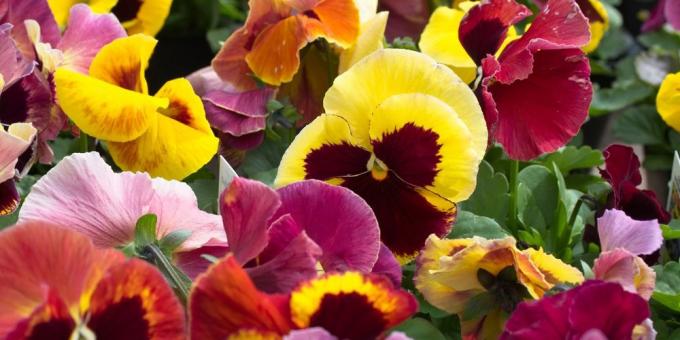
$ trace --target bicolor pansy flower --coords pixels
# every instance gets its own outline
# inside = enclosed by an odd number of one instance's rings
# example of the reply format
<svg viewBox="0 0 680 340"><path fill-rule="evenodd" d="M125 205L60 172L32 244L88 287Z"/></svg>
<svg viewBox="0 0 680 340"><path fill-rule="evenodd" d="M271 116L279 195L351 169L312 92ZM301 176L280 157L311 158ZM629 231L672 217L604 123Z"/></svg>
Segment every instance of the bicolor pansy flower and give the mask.
<svg viewBox="0 0 680 340"><path fill-rule="evenodd" d="M484 112L491 140L500 143L511 158L517 160L529 160L563 146L577 133L587 117L592 95L589 62L582 49L590 40L588 20L583 14L574 0L549 0L522 36L511 42L495 57L507 34L509 27L532 14L527 8L512 0L491 0L482 2L467 13L460 25L459 38L468 53L482 68L483 77L477 90ZM532 100L525 100L526 93L532 93Z"/></svg>
<svg viewBox="0 0 680 340"><path fill-rule="evenodd" d="M513 238L490 240L477 237L469 239L441 239L433 235L428 238L425 247L416 261L415 286L429 303L447 312L460 315L463 336L482 339L496 338L501 332L507 315L512 312L518 303L526 299L538 299L556 285L566 283L577 284L583 281L584 277L579 270L542 251L530 248L522 251L517 249ZM471 313L467 310L478 307L479 301L487 301L488 308L479 312Z"/></svg>
<svg viewBox="0 0 680 340"><path fill-rule="evenodd" d="M293 0L287 1L271 0L251 1L249 15L243 27L236 30L227 40L211 64L221 78L239 90L250 90L257 87L256 79L270 85L277 86L291 81L298 70L300 63L299 51L312 41L322 38L343 48L351 46L359 34L360 16L354 0Z"/></svg>
<svg viewBox="0 0 680 340"><path fill-rule="evenodd" d="M337 78L323 100L326 113L317 118L300 132L284 155L279 168L275 184L281 186L306 179L317 179L348 188L366 200L376 214L380 226L382 241L398 256L405 260L414 256L422 247L426 238L433 233L442 236L448 234L456 212L456 202L467 199L475 188L477 168L487 146L487 134L480 107L472 91L449 69L423 54L406 50L385 49L374 53L363 59Z"/></svg>
<svg viewBox="0 0 680 340"><path fill-rule="evenodd" d="M114 173L110 166L95 152L67 156L45 175L38 180L25 200L19 215L19 222L39 221L50 222L85 235L98 247L109 248L113 247L122 248L128 245L134 240L137 221L146 214L154 214L157 218L156 239L162 239L168 235L181 230L191 233L173 252L176 257L214 242L226 242L221 221L219 216L201 211L198 207L196 196L188 185L182 182L165 180L161 178L150 178L149 174L128 172Z"/></svg>
<svg viewBox="0 0 680 340"><path fill-rule="evenodd" d="M37 132L35 128L29 123L17 123L10 125L6 131L4 126L0 124L0 216L7 215L15 211L19 204L20 196L16 189L14 180L16 172L15 168L19 158L31 145Z"/></svg>
<svg viewBox="0 0 680 340"><path fill-rule="evenodd" d="M68 12L75 3L85 3L96 13L102 14L107 13L113 13L123 25L129 34L133 34L142 33L153 36L157 34L161 29L170 11L172 0L87 0L83 1L63 0L47 0L58 25L63 27L72 14Z"/></svg>
<svg viewBox="0 0 680 340"><path fill-rule="evenodd" d="M214 135L207 120L201 99L194 93L190 83L184 77L169 81L153 96L149 95L144 72L157 42L154 38L141 34L118 39L103 48L94 59L89 70L88 76L60 67L55 74L56 91L59 104L69 118L85 133L107 142L109 152L117 165L123 170L144 171L155 177L163 177L169 179L182 179L195 172L208 162L217 153L218 141Z"/></svg>
<svg viewBox="0 0 680 340"><path fill-rule="evenodd" d="M379 229L376 218L371 209L362 199L348 189L330 185L320 181L303 181L286 186L275 191L262 183L237 177L221 195L220 208L228 244L219 249L218 244L212 243L203 248L178 256L181 268L196 268L187 272L192 277L204 271L210 263L200 256L206 253L218 256L231 252L240 265L244 267L250 278L259 289L269 293L288 293L302 281L315 277L320 269L329 272L352 270L365 273L376 272L386 275L397 285L401 283L401 269L391 253L381 245Z"/></svg>
<svg viewBox="0 0 680 340"><path fill-rule="evenodd" d="M326 336L320 339L372 339L381 337L391 328L401 323L417 311L417 302L411 294L392 285L390 281L381 276L351 272L326 274L302 283L289 294L269 295L258 290L233 256L229 255L212 266L196 280L191 293L189 302L190 336L195 339L280 339L290 334L300 336L298 329L309 336L313 333Z"/></svg>
<svg viewBox="0 0 680 340"><path fill-rule="evenodd" d="M127 260L123 254L115 250L96 248L86 236L48 223L33 222L14 226L0 233L0 336L4 339L59 339L96 338L177 340L185 339L184 313L178 300L160 272L150 264L136 259Z"/></svg>

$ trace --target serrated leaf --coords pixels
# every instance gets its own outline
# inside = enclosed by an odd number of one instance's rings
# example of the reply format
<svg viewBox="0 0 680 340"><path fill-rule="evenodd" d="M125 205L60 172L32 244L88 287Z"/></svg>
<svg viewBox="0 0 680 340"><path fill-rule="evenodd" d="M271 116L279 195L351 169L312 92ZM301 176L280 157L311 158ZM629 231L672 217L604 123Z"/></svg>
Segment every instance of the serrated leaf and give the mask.
<svg viewBox="0 0 680 340"><path fill-rule="evenodd" d="M594 93L590 111L591 115L595 116L621 110L646 98L652 96L655 92L655 88L637 79L635 80L629 80L621 82L616 82L612 88L596 89Z"/></svg>
<svg viewBox="0 0 680 340"><path fill-rule="evenodd" d="M613 128L613 131L616 137L629 144L647 144L651 145L660 144L666 144L666 135L667 127L657 112L655 107L648 105L643 105L629 108L616 118Z"/></svg>
<svg viewBox="0 0 680 340"><path fill-rule="evenodd" d="M659 265L653 267L657 275L656 282L656 286L653 295L654 300L671 309L677 312L680 312L680 263L676 262L669 262L663 266Z"/></svg>
<svg viewBox="0 0 680 340"><path fill-rule="evenodd" d="M601 151L593 149L588 146L577 147L573 146L568 146L548 155L543 158L543 163L550 168L552 162L558 167L561 173L566 175L573 170L578 169L587 169L602 165L604 162L604 158Z"/></svg>
<svg viewBox="0 0 680 340"><path fill-rule="evenodd" d="M459 205L461 209L472 213L478 216L485 216L494 219L499 225L505 225L507 220L509 200L509 186L508 181L504 174L497 172L495 173L493 168L487 161L483 161L480 165L477 177L477 186L474 192L470 198Z"/></svg>
<svg viewBox="0 0 680 340"><path fill-rule="evenodd" d="M454 239L463 238L470 238L474 236L483 237L489 239L500 239L508 236L508 234L494 219L483 216L479 216L467 211L460 211L458 215L457 220L448 238Z"/></svg>

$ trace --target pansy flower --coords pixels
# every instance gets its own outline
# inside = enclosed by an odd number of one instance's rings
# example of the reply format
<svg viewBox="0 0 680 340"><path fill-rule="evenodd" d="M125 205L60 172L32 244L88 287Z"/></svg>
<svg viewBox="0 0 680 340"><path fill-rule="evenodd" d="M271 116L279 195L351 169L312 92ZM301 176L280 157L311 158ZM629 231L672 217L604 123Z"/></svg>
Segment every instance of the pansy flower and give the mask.
<svg viewBox="0 0 680 340"><path fill-rule="evenodd" d="M96 13L113 13L123 25L129 34L133 34L142 33L153 36L157 34L161 29L170 11L172 0L87 0L83 1L63 0L47 0L58 25L63 26L73 13L68 13L73 3L85 3Z"/></svg>
<svg viewBox="0 0 680 340"><path fill-rule="evenodd" d="M428 238L425 247L416 261L415 286L431 304L447 312L460 315L463 335L484 339L497 337L501 332L507 315L512 312L518 303L525 299L538 299L556 285L565 283L576 284L583 281L583 275L577 270L541 250L529 249L522 251L517 249L513 238L490 240L477 237L469 239L440 239L433 235ZM477 313L470 313L469 309L478 308L482 301L486 301L487 309Z"/></svg>
<svg viewBox="0 0 680 340"><path fill-rule="evenodd" d="M107 45L96 55L90 67L88 76L60 67L55 74L56 92L59 103L66 114L83 132L107 142L109 152L117 165L123 170L144 171L155 177L162 177L170 179L182 179L195 172L208 162L216 154L218 141L211 130L200 98L194 93L190 83L182 77L168 82L153 96L149 95L144 72L157 42L154 38L141 34L118 39Z"/></svg>
<svg viewBox="0 0 680 340"><path fill-rule="evenodd" d="M348 189L330 185L319 181L305 181L289 185L274 191L262 183L236 177L220 197L220 209L228 242L221 250L214 244L181 256L179 260L182 268L196 267L187 274L194 276L206 269L210 262L199 257L205 253L217 256L230 252L245 269L258 289L268 292L288 292L300 282L315 277L319 269L326 271L343 271L378 272L386 275L398 285L401 281L401 269L389 250L381 247L379 230L375 216L369 206L359 197Z"/></svg>
<svg viewBox="0 0 680 340"><path fill-rule="evenodd" d="M157 240L175 232L181 230L190 231L190 235L176 250L176 256L211 243L226 241L219 216L203 212L198 208L196 198L190 187L184 183L157 178L151 179L148 174L126 172L116 174L96 152L81 154L74 154L63 159L33 186L20 211L19 221L41 221L52 222L69 229L77 231L89 237L96 246L121 248L134 241L136 224L139 218L147 214L156 214L158 223L157 229Z"/></svg>
<svg viewBox="0 0 680 340"><path fill-rule="evenodd" d="M258 290L233 255L229 255L212 266L196 280L191 293L189 302L190 336L195 339L282 339L308 339L315 335L322 339L379 339L386 331L402 322L417 311L417 302L411 294L392 285L390 281L380 276L362 274L355 272L331 273L303 282L288 294L269 295Z"/></svg>
<svg viewBox="0 0 680 340"><path fill-rule="evenodd" d="M532 340L545 339L651 339L655 337L638 337L636 328L641 326L650 315L649 306L645 300L636 294L625 291L619 284L615 283L591 280L580 286L552 296L547 296L538 301L525 302L520 304L508 320L501 338L505 340L516 339Z"/></svg>
<svg viewBox="0 0 680 340"><path fill-rule="evenodd" d="M600 0L575 0L581 10L588 20L590 28L591 38L590 42L585 46L583 48L584 52L589 53L593 52L598 46L609 26L609 17L606 8ZM534 0L534 3L541 7L546 4L547 0Z"/></svg>
<svg viewBox="0 0 680 340"><path fill-rule="evenodd" d="M574 0L549 0L545 6L522 36L508 45L496 59L494 55L506 37L509 27L532 13L512 0L493 0L483 2L469 11L461 23L459 33L460 41L475 62L482 65L483 77L477 91L479 95L492 141L500 143L511 158L518 160L529 160L547 152L551 152L565 145L577 132L587 117L592 94L589 61L581 49L590 41L588 21ZM526 99L527 94L531 94L531 100Z"/></svg>
<svg viewBox="0 0 680 340"><path fill-rule="evenodd" d="M250 12L244 26L236 30L227 40L211 64L221 78L239 90L251 90L257 87L256 79L270 85L277 86L292 80L300 65L299 51L312 41L322 38L343 48L351 46L359 35L359 12L353 0L313 0L309 1L297 0L285 1L271 0L249 1Z"/></svg>
<svg viewBox="0 0 680 340"><path fill-rule="evenodd" d="M15 83L32 72L35 64L29 59L22 56L11 36L12 30L12 25L8 23L0 24L0 45L4 47L0 51L0 96L4 90L11 87Z"/></svg>
<svg viewBox="0 0 680 340"><path fill-rule="evenodd" d="M598 230L601 247L601 253L594 263L593 270L596 279L606 281L617 282L626 290L638 294L647 300L651 298L655 285L656 273L637 255L648 255L657 251L663 243L663 236L657 220L643 221L636 221L627 216L622 210L607 210L602 217L598 218Z"/></svg>
<svg viewBox="0 0 680 340"><path fill-rule="evenodd" d="M657 109L662 119L672 128L677 131L680 131L680 72L667 75L662 83L656 98L656 103ZM678 8L680 8L680 4L678 4Z"/></svg>
<svg viewBox="0 0 680 340"><path fill-rule="evenodd" d="M680 31L680 0L659 0L656 6L652 11L649 18L645 22L642 27L642 32L647 32L660 29L666 22L674 29Z"/></svg>
<svg viewBox="0 0 680 340"><path fill-rule="evenodd" d="M0 124L0 216L7 215L15 211L19 203L20 198L15 186L14 178L15 176L15 167L19 158L31 145L37 131L30 123L16 123L11 125L5 130L4 126Z"/></svg>
<svg viewBox="0 0 680 340"><path fill-rule="evenodd" d="M376 214L381 230L382 241L402 260L412 258L423 245L427 236L433 233L442 236L448 233L456 212L456 202L467 199L474 189L478 165L486 149L486 131L479 105L471 90L450 69L419 53L406 50L385 49L374 53L363 59L337 78L324 99L325 114L318 117L300 132L284 155L279 168L275 184L280 186L306 179L317 179L349 188L367 201Z"/></svg>
<svg viewBox="0 0 680 340"><path fill-rule="evenodd" d="M95 248L88 238L76 232L49 224L33 222L12 227L0 233L0 336L4 339L72 339L82 338L151 339L184 339L184 313L178 300L160 272L151 265L136 259L127 260L123 254L115 250Z"/></svg>

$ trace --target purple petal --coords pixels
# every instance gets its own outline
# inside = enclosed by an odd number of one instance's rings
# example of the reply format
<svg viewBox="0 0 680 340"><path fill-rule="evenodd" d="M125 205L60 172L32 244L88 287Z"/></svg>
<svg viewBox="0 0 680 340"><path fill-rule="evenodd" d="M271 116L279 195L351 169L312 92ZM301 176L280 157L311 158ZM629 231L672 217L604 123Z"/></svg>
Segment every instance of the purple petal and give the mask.
<svg viewBox="0 0 680 340"><path fill-rule="evenodd" d="M181 251L174 254L173 261L186 275L193 279L208 269L212 262L204 257L205 254L216 258L220 258L224 256L228 253L229 249L226 243L222 244L223 245L209 243L208 245L204 245L203 247L187 251Z"/></svg>
<svg viewBox="0 0 680 340"><path fill-rule="evenodd" d="M0 27L0 46L3 46L0 50L0 75L3 79L4 85L0 85L0 94L4 88L8 88L13 85L16 81L31 73L34 67L34 63L28 59L23 57L17 48L11 36L12 24L2 24Z"/></svg>
<svg viewBox="0 0 680 340"><path fill-rule="evenodd" d="M602 217L598 218L598 230L601 246L603 252L619 248L623 248L636 255L644 255L653 253L660 248L663 241L662 233L657 220L641 221L636 221L629 217L622 211L614 209L612 210L606 210Z"/></svg>
<svg viewBox="0 0 680 340"><path fill-rule="evenodd" d="M402 272L401 267L395 256L393 254L388 247L381 243L378 259L373 267L372 272L377 274L381 274L385 276L390 279L395 286L401 286L402 276Z"/></svg>
<svg viewBox="0 0 680 340"><path fill-rule="evenodd" d="M264 88L240 93L223 91L211 91L203 96L204 105L206 110L206 116L213 127L219 130L230 134L234 136L239 136L263 130L266 126L267 103L275 95L275 90L268 88Z"/></svg>
<svg viewBox="0 0 680 340"><path fill-rule="evenodd" d="M649 17L644 23L641 28L642 32L647 32L656 30L661 28L666 21L665 9L667 0L659 0L655 8L651 12Z"/></svg>
<svg viewBox="0 0 680 340"><path fill-rule="evenodd" d="M370 207L365 201L348 189L314 180L308 180L289 185L278 190L282 203L274 218L289 214L324 251L320 261L325 271L335 271L356 270L366 273L372 270L377 260L380 249L380 233L376 217Z"/></svg>
<svg viewBox="0 0 680 340"><path fill-rule="evenodd" d="M322 252L318 245L298 226L290 215L285 215L273 222L269 231L271 240L258 259L259 265L245 269L259 290L269 293L288 293L300 283L317 275L316 264Z"/></svg>
<svg viewBox="0 0 680 340"><path fill-rule="evenodd" d="M666 19L673 29L680 31L680 0L666 0L665 7L665 11Z"/></svg>
<svg viewBox="0 0 680 340"><path fill-rule="evenodd" d="M202 97L208 93L214 91L237 92L238 91L220 78L212 67L208 66L198 70L186 77L191 84L196 94Z"/></svg>
<svg viewBox="0 0 680 340"><path fill-rule="evenodd" d="M9 23L13 25L12 34L13 38L22 54L29 59L35 59L35 54L33 44L28 36L24 21L30 19L34 20L39 24L41 31L41 41L56 47L60 39L60 30L48 5L47 0L36 0L32 1L20 0L8 0L7 9L2 17L0 17L0 23Z"/></svg>
<svg viewBox="0 0 680 340"><path fill-rule="evenodd" d="M84 4L77 4L71 8L67 27L61 40L56 47L63 52L64 62L62 65L68 67L81 73L88 74L90 65L97 52L104 46L118 38L125 37L126 33L116 17L112 14L94 14L88 6Z"/></svg>
<svg viewBox="0 0 680 340"><path fill-rule="evenodd" d="M268 221L280 205L279 195L261 182L236 177L225 191L221 194L220 203L220 210L230 249L239 263L244 264L259 255L268 243Z"/></svg>
<svg viewBox="0 0 680 340"><path fill-rule="evenodd" d="M305 329L291 331L289 334L283 337L283 340L336 340L337 338L324 329L320 327L314 327Z"/></svg>

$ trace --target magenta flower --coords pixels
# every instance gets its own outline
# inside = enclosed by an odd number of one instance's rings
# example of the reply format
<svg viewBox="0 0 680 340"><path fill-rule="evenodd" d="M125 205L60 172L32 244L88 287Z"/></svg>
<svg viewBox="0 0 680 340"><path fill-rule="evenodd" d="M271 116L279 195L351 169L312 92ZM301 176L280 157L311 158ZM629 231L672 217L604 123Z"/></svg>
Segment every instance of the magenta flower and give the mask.
<svg viewBox="0 0 680 340"><path fill-rule="evenodd" d="M646 301L636 294L625 291L619 284L594 280L587 281L582 285L552 296L547 296L538 301L524 302L517 307L507 322L501 338L505 340L516 339L532 340L561 339L631 339L636 326L643 324L650 315L649 307Z"/></svg>
<svg viewBox="0 0 680 340"><path fill-rule="evenodd" d="M657 30L662 27L665 23L669 23L673 29L680 31L680 0L659 0L656 6L652 11L649 18L645 22L642 27L642 32L647 32Z"/></svg>
<svg viewBox="0 0 680 340"><path fill-rule="evenodd" d="M206 253L219 256L229 252L233 253L235 258L244 268L258 288L266 292L288 292L301 282L316 276L319 269L317 262L324 271L343 271L352 270L366 273L373 272L384 274L394 282L401 283L401 270L393 254L380 243L380 231L374 213L365 201L348 189L313 180L299 182L274 190L259 182L236 177L229 187L221 194L220 207L228 242L220 247L208 247L194 251L180 258L184 268L193 267L188 275L193 276L204 270L210 263L200 257Z"/></svg>
<svg viewBox="0 0 680 340"><path fill-rule="evenodd" d="M505 39L509 27L527 17L532 12L513 0L491 0L482 2L476 7L470 10L461 23L459 35L462 44L475 63L482 66L483 77L478 92L492 141L500 143L512 159L529 160L547 152L551 152L565 145L577 132L586 119L592 95L589 61L581 49L590 39L588 21L573 0L550 0L537 16L525 33L502 50L497 59L495 55Z"/></svg>

